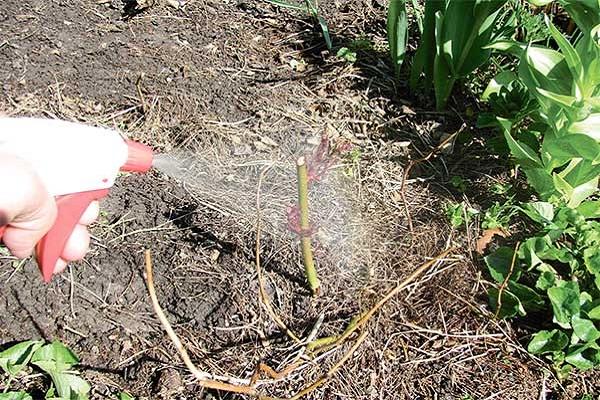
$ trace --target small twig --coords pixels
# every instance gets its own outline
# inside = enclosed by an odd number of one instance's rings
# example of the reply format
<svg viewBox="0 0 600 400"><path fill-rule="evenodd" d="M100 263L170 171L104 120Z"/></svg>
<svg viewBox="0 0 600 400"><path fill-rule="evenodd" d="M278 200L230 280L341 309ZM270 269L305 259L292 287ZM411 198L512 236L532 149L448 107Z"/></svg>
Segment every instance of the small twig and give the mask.
<svg viewBox="0 0 600 400"><path fill-rule="evenodd" d="M305 268L305 274L312 294L315 296L319 294L320 284L315 266L310 235L306 233L310 231L308 199L308 172L305 157L300 157L297 161L298 189L301 239L301 244L303 260Z"/></svg>
<svg viewBox="0 0 600 400"><path fill-rule="evenodd" d="M231 377L217 376L205 372L198 369L191 360L183 344L172 328L158 301L154 286L152 261L150 250L145 250L145 257L146 277L149 294L151 298L154 310L163 327L176 348L181 358L188 369L198 380L201 386L212 389L257 396L255 388L250 385L250 380L240 379Z"/></svg>
<svg viewBox="0 0 600 400"><path fill-rule="evenodd" d="M428 160L436 154L444 149L448 143L449 143L460 133L464 130L465 126L464 123L460 129L449 136L444 140L436 147L432 150L425 156L419 159L410 161L408 165L405 169L402 178L400 190L400 196L403 202L404 208L408 223L411 235L414 235L414 227L412 222L412 218L409 210L406 198L406 182L408 178L413 167L420 163Z"/></svg>
<svg viewBox="0 0 600 400"><path fill-rule="evenodd" d="M496 311L494 315L495 318L498 318L502 305L502 295L507 286L511 276L512 276L519 246L520 246L520 242L517 242L514 251L510 267L508 273L498 290L497 302L496 307Z"/></svg>
<svg viewBox="0 0 600 400"><path fill-rule="evenodd" d="M266 173L271 167L266 167L260 174L257 188L256 203L257 217L256 234L255 261L259 290L259 301L263 306L273 321L296 343L301 343L301 341L297 335L292 332L274 310L272 306L268 295L264 287L264 282L261 264L261 202L261 198L260 194L263 180Z"/></svg>

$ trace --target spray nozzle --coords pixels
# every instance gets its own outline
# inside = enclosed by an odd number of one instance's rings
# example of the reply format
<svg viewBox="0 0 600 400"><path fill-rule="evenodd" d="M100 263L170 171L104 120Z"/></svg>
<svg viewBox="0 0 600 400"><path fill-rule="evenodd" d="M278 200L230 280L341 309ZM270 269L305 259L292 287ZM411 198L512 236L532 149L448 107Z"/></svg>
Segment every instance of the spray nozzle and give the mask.
<svg viewBox="0 0 600 400"><path fill-rule="evenodd" d="M152 167L153 159L154 158L152 149L150 147L138 142L128 140L126 142L128 150L128 155L126 163L121 168L122 171L131 172L147 172Z"/></svg>

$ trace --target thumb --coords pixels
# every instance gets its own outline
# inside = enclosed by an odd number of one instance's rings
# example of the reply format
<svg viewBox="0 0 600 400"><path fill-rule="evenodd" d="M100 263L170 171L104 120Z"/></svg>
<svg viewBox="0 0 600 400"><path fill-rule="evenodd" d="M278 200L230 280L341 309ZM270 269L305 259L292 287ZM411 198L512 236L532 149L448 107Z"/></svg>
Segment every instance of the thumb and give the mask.
<svg viewBox="0 0 600 400"><path fill-rule="evenodd" d="M2 239L4 243L15 257L24 258L30 255L38 241L44 236L54 223L57 212L55 201L49 194L39 177L28 163L21 159L12 155L0 154L0 169L3 173L2 184L4 189L0 191L0 226L8 225Z"/></svg>

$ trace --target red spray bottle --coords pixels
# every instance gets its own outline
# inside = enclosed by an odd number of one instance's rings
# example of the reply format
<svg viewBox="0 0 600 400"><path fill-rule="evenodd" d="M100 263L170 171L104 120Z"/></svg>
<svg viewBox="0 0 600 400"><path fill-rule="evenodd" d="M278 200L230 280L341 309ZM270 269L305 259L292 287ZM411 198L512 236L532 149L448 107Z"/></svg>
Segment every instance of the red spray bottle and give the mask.
<svg viewBox="0 0 600 400"><path fill-rule="evenodd" d="M0 118L0 153L13 154L29 162L37 172L50 194L55 196L58 209L58 214L55 224L42 240L36 245L36 258L45 283L51 280L54 268L71 234L84 212L91 202L105 197L114 183L119 171L136 172L146 172L152 167L153 153L149 147L137 142L126 140L116 131L57 120L26 118ZM0 227L0 242L6 227ZM56 153L58 148L61 154L69 155L64 157Z"/></svg>

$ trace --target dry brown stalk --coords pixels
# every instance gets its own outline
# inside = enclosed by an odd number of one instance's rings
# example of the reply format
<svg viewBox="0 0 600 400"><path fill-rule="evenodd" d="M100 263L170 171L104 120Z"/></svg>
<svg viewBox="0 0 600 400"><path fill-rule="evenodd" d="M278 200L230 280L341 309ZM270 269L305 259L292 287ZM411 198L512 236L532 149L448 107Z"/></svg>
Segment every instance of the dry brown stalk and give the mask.
<svg viewBox="0 0 600 400"><path fill-rule="evenodd" d="M364 330L359 336L356 341L338 362L330 368L328 372L313 383L298 393L287 400L297 400L308 394L329 381L333 376L346 362L355 352L366 338L368 331Z"/></svg>
<svg viewBox="0 0 600 400"><path fill-rule="evenodd" d="M416 269L413 273L387 293L383 298L357 320L355 324L351 325L345 330L343 334L338 337L333 344L317 349L323 351L340 345L358 329L364 326L378 310L382 308L387 302L415 280L417 278L426 271L449 254L457 248L451 248L446 250L431 260L426 262Z"/></svg>
<svg viewBox="0 0 600 400"><path fill-rule="evenodd" d="M261 198L260 196L262 184L264 177L269 168L264 168L260 175L257 187L256 202L257 217L256 220L256 234L255 261L259 290L259 301L263 306L273 321L296 343L301 343L301 341L297 335L291 331L275 311L272 306L268 295L264 287L264 282L261 264L260 252L261 242Z"/></svg>
<svg viewBox="0 0 600 400"><path fill-rule="evenodd" d="M206 388L225 391L253 396L258 396L254 387L250 385L250 380L236 378L223 376L216 376L198 369L191 360L183 344L171 326L158 301L154 285L152 260L150 250L145 250L146 279L150 296L154 310L158 318L169 337L175 346L181 358L188 369L198 380L201 386Z"/></svg>
<svg viewBox="0 0 600 400"><path fill-rule="evenodd" d="M414 228L411 217L406 198L406 182L408 178L413 167L417 165L422 162L427 161L436 154L441 151L450 143L455 139L458 134L464 130L465 126L464 124L460 129L449 136L444 140L436 147L427 154L426 156L419 159L410 161L404 171L402 178L401 185L399 193L402 200L405 213L408 222L409 228L411 235L414 235Z"/></svg>

